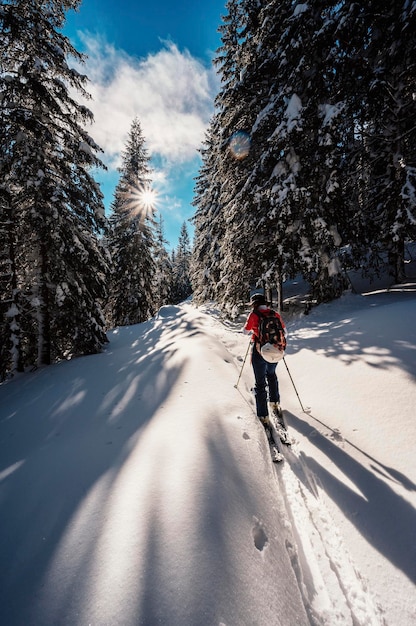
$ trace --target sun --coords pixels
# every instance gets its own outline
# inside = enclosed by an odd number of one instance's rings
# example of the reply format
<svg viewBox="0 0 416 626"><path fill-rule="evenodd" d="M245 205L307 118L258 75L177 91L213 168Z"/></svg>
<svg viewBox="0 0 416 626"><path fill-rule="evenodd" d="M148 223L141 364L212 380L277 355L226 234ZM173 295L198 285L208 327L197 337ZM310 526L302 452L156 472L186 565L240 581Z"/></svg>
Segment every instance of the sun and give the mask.
<svg viewBox="0 0 416 626"><path fill-rule="evenodd" d="M139 216L143 219L151 215L156 207L158 194L156 190L146 183L138 186L130 187L123 195L125 209L133 215Z"/></svg>
<svg viewBox="0 0 416 626"><path fill-rule="evenodd" d="M154 189L150 188L146 188L138 193L139 199L138 197L139 202L147 212L152 209L156 206L157 193Z"/></svg>

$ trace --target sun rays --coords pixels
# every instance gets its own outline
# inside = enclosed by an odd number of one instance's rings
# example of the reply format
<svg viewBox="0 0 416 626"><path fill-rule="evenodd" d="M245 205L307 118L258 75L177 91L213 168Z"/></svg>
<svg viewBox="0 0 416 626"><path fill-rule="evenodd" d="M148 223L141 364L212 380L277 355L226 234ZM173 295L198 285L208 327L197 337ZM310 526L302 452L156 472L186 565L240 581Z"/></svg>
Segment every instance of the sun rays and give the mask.
<svg viewBox="0 0 416 626"><path fill-rule="evenodd" d="M136 186L130 186L123 194L123 204L125 211L129 213L132 217L139 217L143 220L152 216L156 208L158 192L148 183L143 183Z"/></svg>

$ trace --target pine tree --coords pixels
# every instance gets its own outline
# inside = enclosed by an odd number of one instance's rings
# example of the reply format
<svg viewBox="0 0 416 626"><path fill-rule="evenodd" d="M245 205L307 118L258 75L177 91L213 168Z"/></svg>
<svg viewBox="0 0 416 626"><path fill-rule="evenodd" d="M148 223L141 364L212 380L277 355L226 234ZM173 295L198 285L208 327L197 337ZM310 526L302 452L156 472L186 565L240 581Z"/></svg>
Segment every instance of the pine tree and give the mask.
<svg viewBox="0 0 416 626"><path fill-rule="evenodd" d="M367 273L384 271L388 264L397 282L404 277L404 242L415 237L415 188L414 119L416 106L414 98L414 51L415 47L414 10L409 2L390 3L370 1L364 4L348 2L338 3L334 15L337 21L337 28L334 38L337 48L337 56L333 64L333 90L340 94L344 103L343 116L349 123L349 140L344 142L344 156L346 175L343 188L344 202L347 206L348 223L344 223L345 239L349 243L350 259Z"/></svg>
<svg viewBox="0 0 416 626"><path fill-rule="evenodd" d="M110 284L110 293L107 307L110 325L126 325L140 323L150 318L155 312L155 294L154 227L154 200L151 190L151 173L147 151L139 120L136 117L132 124L122 156L122 164L120 168L120 178L115 191L108 240L108 247L112 260L112 274Z"/></svg>
<svg viewBox="0 0 416 626"><path fill-rule="evenodd" d="M192 294L191 277L191 246L186 222L184 222L181 228L178 244L176 251L172 256L173 268L173 278L172 299L173 303L178 303L188 298Z"/></svg>
<svg viewBox="0 0 416 626"><path fill-rule="evenodd" d="M221 188L222 179L217 166L221 149L215 127L216 117L214 116L201 151L202 164L196 181L193 205L197 208L193 219L194 229L194 242L191 263L191 280L193 287L193 297L197 304L211 300L218 300L218 287L221 277L220 266L222 251L222 243L225 232L225 217L219 200Z"/></svg>
<svg viewBox="0 0 416 626"><path fill-rule="evenodd" d="M171 302L171 297L173 278L173 272L172 263L166 248L167 242L164 235L163 218L160 213L159 218L156 224L156 232L154 250L155 273L154 284L154 300L155 310Z"/></svg>
<svg viewBox="0 0 416 626"><path fill-rule="evenodd" d="M106 340L99 301L105 292L106 265L99 242L99 235L105 224L102 195L90 172L91 167L101 167L102 163L96 155L99 148L83 127L92 120L92 112L75 101L71 93L77 92L86 97L85 85L87 78L68 66L68 59L72 57L81 62L83 58L59 31L64 24L66 11L79 5L78 1L69 2L11 0L1 6L1 109L3 137L1 167L3 198L7 198L7 211L9 218L8 238L10 254L9 264L15 274L9 285L9 292L2 295L10 330L7 334L15 352L11 362L11 368L36 361L38 365L47 364L58 357L96 352Z"/></svg>
<svg viewBox="0 0 416 626"><path fill-rule="evenodd" d="M252 130L253 142L259 146L260 154L250 180L250 193L254 195L262 232L264 271L266 275L276 273L277 280L301 272L311 282L317 301L330 299L340 294L346 285L337 256L341 239L339 231L346 217L341 194L342 183L343 127L340 123L343 105L332 90L332 59L334 25L332 17L333 3L321 1L309 5L303 4L293 9L293 3L269 2L261 14L261 22L267 25L258 32L258 48L264 55L258 59L258 71L268 85L264 102Z"/></svg>
<svg viewBox="0 0 416 626"><path fill-rule="evenodd" d="M410 2L402 1L397 3L373 2L365 7L364 18L367 28L366 60L372 73L365 105L365 119L363 148L366 160L372 166L369 171L367 200L368 224L371 235L372 260L378 264L381 250L387 253L387 259L393 279L398 283L405 279L404 252L405 242L416 238L416 129L414 121L416 116L415 81L416 18L414 6Z"/></svg>
<svg viewBox="0 0 416 626"><path fill-rule="evenodd" d="M253 234L247 226L246 195L248 178L256 157L247 132L251 127L256 115L256 85L252 85L245 77L255 59L253 33L258 25L259 3L231 0L227 4L228 12L220 29L223 44L219 49L214 63L220 70L222 87L216 99L217 112L212 125L211 146L214 146L215 156L211 169L216 182L210 210L213 219L209 224L209 232L217 235L215 240L216 248L209 276L215 280L215 298L222 308L232 315L236 314L236 304L246 299L253 266L258 262L252 246ZM200 196L206 203L205 196L201 188Z"/></svg>

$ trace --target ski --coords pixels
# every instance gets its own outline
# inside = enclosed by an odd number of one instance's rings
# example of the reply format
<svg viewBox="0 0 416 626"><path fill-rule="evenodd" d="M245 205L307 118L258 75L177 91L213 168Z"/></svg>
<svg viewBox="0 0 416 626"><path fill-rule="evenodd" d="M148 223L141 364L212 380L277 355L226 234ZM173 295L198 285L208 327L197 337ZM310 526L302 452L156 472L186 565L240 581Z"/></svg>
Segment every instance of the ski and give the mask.
<svg viewBox="0 0 416 626"><path fill-rule="evenodd" d="M287 446L289 446L293 443L286 429L285 428L276 426L276 431L280 439L281 443L282 443Z"/></svg>
<svg viewBox="0 0 416 626"><path fill-rule="evenodd" d="M265 430L267 438L272 459L273 463L278 463L284 460L284 457L277 444L274 437L272 428L270 424L263 424Z"/></svg>
<svg viewBox="0 0 416 626"><path fill-rule="evenodd" d="M272 410L272 423L275 431L281 442L285 445L290 446L292 442L288 432L283 413L281 408Z"/></svg>
<svg viewBox="0 0 416 626"><path fill-rule="evenodd" d="M273 464L274 463L281 463L284 459L284 458L283 454L279 452L275 444L270 444L270 451Z"/></svg>

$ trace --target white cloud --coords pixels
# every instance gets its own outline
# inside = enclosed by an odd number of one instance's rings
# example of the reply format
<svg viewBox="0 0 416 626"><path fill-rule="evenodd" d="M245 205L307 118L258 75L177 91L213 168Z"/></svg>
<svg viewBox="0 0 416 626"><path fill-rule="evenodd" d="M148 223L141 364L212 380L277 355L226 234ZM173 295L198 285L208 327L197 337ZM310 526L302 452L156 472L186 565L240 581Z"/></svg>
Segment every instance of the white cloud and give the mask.
<svg viewBox="0 0 416 626"><path fill-rule="evenodd" d="M88 57L84 70L90 81L87 88L93 99L87 103L94 115L95 120L90 134L105 152L105 162L112 168L119 164L119 153L124 147L127 134L135 117L139 118L149 155L161 159L165 166L180 165L195 159L196 152L204 138L204 133L212 114L216 85L214 70L206 67L186 51L182 52L172 42L164 42L161 50L142 59L131 57L100 39L83 36L83 41Z"/></svg>

